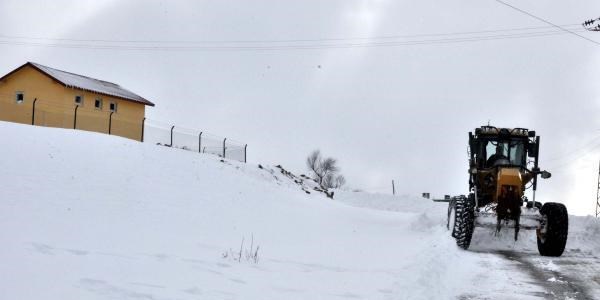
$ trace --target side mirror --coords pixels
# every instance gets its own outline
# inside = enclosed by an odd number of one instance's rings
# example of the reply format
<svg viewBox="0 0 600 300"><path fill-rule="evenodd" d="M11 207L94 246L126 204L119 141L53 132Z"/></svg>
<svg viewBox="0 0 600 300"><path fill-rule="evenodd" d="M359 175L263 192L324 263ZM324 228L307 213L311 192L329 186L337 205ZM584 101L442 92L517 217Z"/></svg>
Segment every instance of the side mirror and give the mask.
<svg viewBox="0 0 600 300"><path fill-rule="evenodd" d="M541 171L540 173L542 178L545 179L547 179L551 177L551 173L546 171Z"/></svg>

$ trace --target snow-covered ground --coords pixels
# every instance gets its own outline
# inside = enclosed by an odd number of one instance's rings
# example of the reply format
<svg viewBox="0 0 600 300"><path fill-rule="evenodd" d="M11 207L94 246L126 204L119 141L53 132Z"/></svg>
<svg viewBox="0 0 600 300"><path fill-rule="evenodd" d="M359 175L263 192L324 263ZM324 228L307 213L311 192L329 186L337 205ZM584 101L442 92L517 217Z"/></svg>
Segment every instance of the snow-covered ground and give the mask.
<svg viewBox="0 0 600 300"><path fill-rule="evenodd" d="M472 252L458 249L445 228L446 205L411 196L395 196L337 191L333 200L318 192L308 193L276 168L221 160L217 157L140 143L120 138L87 132L37 127L0 122L0 135L5 140L0 150L0 266L0 299L501 299L536 299L548 297L551 292L536 276L521 269L520 262L498 254L497 250L529 252L534 266L554 271L578 269L578 261L591 258L600 245L600 224L593 218L572 217L568 251L564 257L552 260L538 257L533 232L524 232L518 243L477 231ZM593 295L595 274L589 273L587 295ZM546 282L558 285L565 280L557 277Z"/></svg>

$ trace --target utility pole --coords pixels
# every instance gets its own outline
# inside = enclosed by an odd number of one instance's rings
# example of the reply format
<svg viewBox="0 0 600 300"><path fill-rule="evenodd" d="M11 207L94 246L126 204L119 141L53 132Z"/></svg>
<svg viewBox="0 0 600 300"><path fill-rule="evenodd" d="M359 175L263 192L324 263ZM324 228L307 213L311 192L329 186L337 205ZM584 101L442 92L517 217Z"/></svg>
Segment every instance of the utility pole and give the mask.
<svg viewBox="0 0 600 300"><path fill-rule="evenodd" d="M595 215L597 218L600 214L600 161L599 163L598 180L597 194L596 203Z"/></svg>
<svg viewBox="0 0 600 300"><path fill-rule="evenodd" d="M582 23L582 25L586 30L591 31L600 31L600 17L595 19L586 20L586 21ZM596 202L595 215L597 219L600 215L600 163L599 161L598 178L597 193Z"/></svg>
<svg viewBox="0 0 600 300"><path fill-rule="evenodd" d="M600 18L598 18L594 19L586 20L582 25L586 30L591 31L600 31Z"/></svg>

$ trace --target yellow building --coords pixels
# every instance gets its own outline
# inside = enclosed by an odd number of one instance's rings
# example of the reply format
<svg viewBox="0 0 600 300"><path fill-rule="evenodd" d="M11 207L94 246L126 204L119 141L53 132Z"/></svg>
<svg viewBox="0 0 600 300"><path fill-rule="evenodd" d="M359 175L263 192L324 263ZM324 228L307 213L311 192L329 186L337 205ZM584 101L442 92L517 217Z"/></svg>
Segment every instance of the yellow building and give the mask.
<svg viewBox="0 0 600 300"><path fill-rule="evenodd" d="M0 120L35 125L65 128L72 128L111 134L141 141L143 133L143 121L145 117L145 105L154 106L153 103L134 93L123 88L116 84L47 67L36 63L28 62L0 78Z"/></svg>

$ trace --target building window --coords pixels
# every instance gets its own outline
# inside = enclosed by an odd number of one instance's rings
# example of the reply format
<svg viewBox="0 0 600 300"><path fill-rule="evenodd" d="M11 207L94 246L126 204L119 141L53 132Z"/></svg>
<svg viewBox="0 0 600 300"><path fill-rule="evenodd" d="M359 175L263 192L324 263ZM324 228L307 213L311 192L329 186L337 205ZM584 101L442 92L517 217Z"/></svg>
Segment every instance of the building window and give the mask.
<svg viewBox="0 0 600 300"><path fill-rule="evenodd" d="M16 103L20 104L24 102L24 93L22 92L16 92L16 99L15 97Z"/></svg>
<svg viewBox="0 0 600 300"><path fill-rule="evenodd" d="M83 96L79 95L78 95L76 96L75 97L75 104L78 105L83 105Z"/></svg>
<svg viewBox="0 0 600 300"><path fill-rule="evenodd" d="M103 109L102 108L102 99L96 99L95 102L95 108L99 110Z"/></svg>
<svg viewBox="0 0 600 300"><path fill-rule="evenodd" d="M113 112L117 112L117 103L113 102L111 102L110 105L110 111Z"/></svg>

